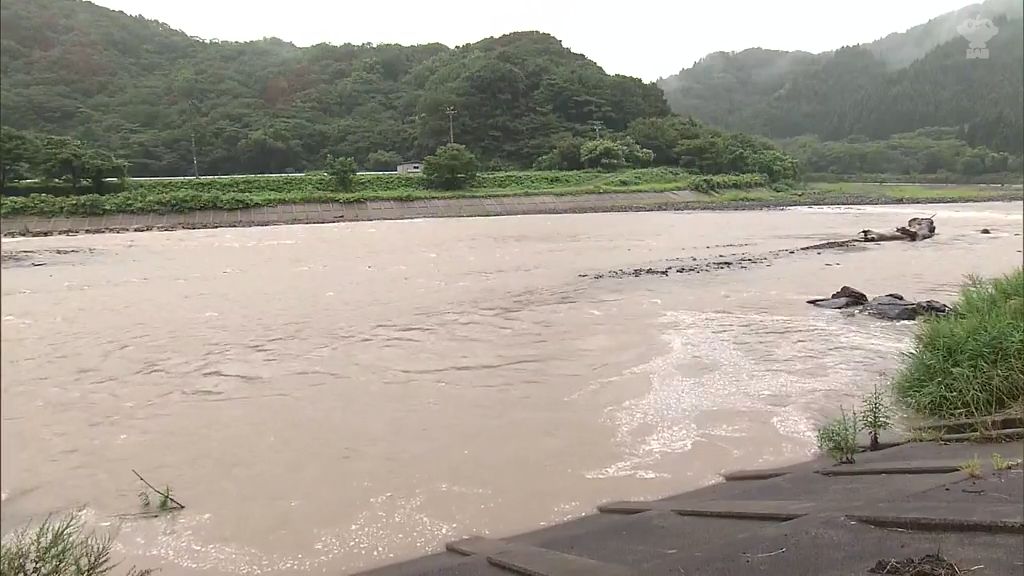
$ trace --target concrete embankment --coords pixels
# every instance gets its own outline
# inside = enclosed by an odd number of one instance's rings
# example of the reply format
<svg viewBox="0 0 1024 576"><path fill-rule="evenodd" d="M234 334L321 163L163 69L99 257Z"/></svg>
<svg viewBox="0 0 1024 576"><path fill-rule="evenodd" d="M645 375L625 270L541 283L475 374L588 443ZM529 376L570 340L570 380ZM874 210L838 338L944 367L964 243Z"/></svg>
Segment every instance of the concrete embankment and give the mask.
<svg viewBox="0 0 1024 576"><path fill-rule="evenodd" d="M1020 469L995 470L993 452L1010 459L1021 457L1024 444L1017 442L985 445L967 444L912 443L859 455L856 464L837 466L823 459L782 469L741 471L723 475L726 482L651 502L616 502L599 507L599 513L525 534L504 538L473 537L449 543L445 552L364 573L372 576L527 574L537 576L573 575L612 576L660 574L722 576L756 574L816 575L881 574L1020 574L1024 569L1024 476ZM971 476L959 468L979 455L979 469Z"/></svg>
<svg viewBox="0 0 1024 576"><path fill-rule="evenodd" d="M227 210L210 210L163 214L111 214L99 216L16 216L0 219L0 233L6 236L34 236L60 234L189 229L344 222L349 221L576 213L689 210L730 210L759 209L790 206L965 202L963 197L943 197L905 199L858 195L819 197L780 194L779 198L768 201L720 201L692 191L556 195L534 195L476 198L460 198L395 201L387 200L346 203L325 202ZM1008 191L1004 197L984 197L977 200L1020 200L1020 191Z"/></svg>

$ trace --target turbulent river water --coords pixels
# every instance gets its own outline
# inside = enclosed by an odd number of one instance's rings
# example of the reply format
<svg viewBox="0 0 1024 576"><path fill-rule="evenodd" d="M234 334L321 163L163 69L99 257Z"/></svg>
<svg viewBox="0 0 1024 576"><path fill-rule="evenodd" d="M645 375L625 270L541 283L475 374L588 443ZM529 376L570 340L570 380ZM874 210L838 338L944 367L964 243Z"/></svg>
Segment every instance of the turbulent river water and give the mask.
<svg viewBox="0 0 1024 576"><path fill-rule="evenodd" d="M951 300L965 274L998 275L1021 263L1021 203L930 206L820 208L743 212L608 214L402 221L5 240L2 280L2 525L5 532L52 512L77 508L97 530L117 530L117 554L140 567L160 567L163 574L349 573L438 549L446 541L471 534L506 535L590 512L600 501L659 497L712 483L721 470L787 464L812 455L814 425L894 373L914 326L811 307L804 302L850 284L871 295L900 292L909 298ZM849 237L866 227L885 229L934 212L939 234L930 240L789 253L788 249ZM133 468L158 485L169 484L187 509L155 518L122 516L140 510ZM687 273L594 278L612 270L734 260L737 254L768 255L766 260Z"/></svg>

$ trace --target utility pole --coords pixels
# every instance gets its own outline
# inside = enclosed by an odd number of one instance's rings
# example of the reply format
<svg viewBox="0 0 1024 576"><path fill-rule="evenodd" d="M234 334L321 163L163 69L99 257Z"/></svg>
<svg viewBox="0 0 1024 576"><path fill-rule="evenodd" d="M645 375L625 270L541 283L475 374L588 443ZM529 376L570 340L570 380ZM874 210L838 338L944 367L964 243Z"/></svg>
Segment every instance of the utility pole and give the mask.
<svg viewBox="0 0 1024 576"><path fill-rule="evenodd" d="M191 148L193 160L194 176L197 180L200 178L199 173L195 137L195 115L193 107L194 105L194 100L189 99L188 103L188 107L190 115L190 126Z"/></svg>
<svg viewBox="0 0 1024 576"><path fill-rule="evenodd" d="M454 143L453 118L457 111L453 106L446 106L443 111L448 115L449 123L449 143L452 144Z"/></svg>
<svg viewBox="0 0 1024 576"><path fill-rule="evenodd" d="M596 138L600 139L600 130L603 126L603 122L595 120L588 122L595 131Z"/></svg>

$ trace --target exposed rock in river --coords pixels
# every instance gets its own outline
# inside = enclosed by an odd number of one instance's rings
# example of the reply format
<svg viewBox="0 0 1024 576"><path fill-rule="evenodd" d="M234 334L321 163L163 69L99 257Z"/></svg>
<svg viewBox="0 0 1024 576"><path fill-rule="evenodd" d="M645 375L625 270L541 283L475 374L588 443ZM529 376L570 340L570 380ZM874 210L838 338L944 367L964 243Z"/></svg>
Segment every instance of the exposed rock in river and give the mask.
<svg viewBox="0 0 1024 576"><path fill-rule="evenodd" d="M822 308L837 309L864 305L868 300L867 296L862 292L849 286L843 286L840 290L832 294L829 298L813 299L806 302Z"/></svg>
<svg viewBox="0 0 1024 576"><path fill-rule="evenodd" d="M913 320L923 314L945 314L951 311L950 307L940 302L933 300L928 300L917 302L906 300L901 294L891 293L868 300L867 296L862 292L848 286L843 286L840 290L834 293L828 298L811 299L806 302L819 307L833 309L860 307L864 312L880 318L895 320Z"/></svg>
<svg viewBox="0 0 1024 576"><path fill-rule="evenodd" d="M916 303L901 298L897 298L892 295L874 297L864 306L863 311L874 316L894 320L912 320L916 318L918 314Z"/></svg>

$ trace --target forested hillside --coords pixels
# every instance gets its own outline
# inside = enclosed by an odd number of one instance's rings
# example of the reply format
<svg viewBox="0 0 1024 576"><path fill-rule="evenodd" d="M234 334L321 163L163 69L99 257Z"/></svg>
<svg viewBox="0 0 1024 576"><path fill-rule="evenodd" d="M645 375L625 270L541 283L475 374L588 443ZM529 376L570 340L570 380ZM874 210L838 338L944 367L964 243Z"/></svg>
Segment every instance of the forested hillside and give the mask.
<svg viewBox="0 0 1024 576"><path fill-rule="evenodd" d="M1022 150L1024 94L1024 39L1020 0L990 0L984 4L959 10L900 34L894 34L873 43L817 55L805 53L752 49L737 53L714 53L678 75L659 81L674 111L726 129L754 132L777 139L813 134L828 141L854 135L880 138L928 127L953 127L968 143L1020 155ZM967 41L956 32L956 25L974 14L992 18L1000 33L988 43L990 59L966 59Z"/></svg>
<svg viewBox="0 0 1024 576"><path fill-rule="evenodd" d="M3 126L46 134L73 136L128 160L132 176L186 174L192 171L191 139L194 132L199 166L204 174L298 170L321 166L326 155L352 156L364 167L424 156L449 139L449 122L444 107L455 107L454 136L490 166L527 166L566 138L607 129L621 131L635 118L665 116L670 112L659 87L630 77L608 75L592 61L563 47L556 38L537 32L516 33L452 49L439 45L319 45L303 49L275 38L243 43L202 41L156 22L111 11L82 0L3 0L0 16L0 106Z"/></svg>

